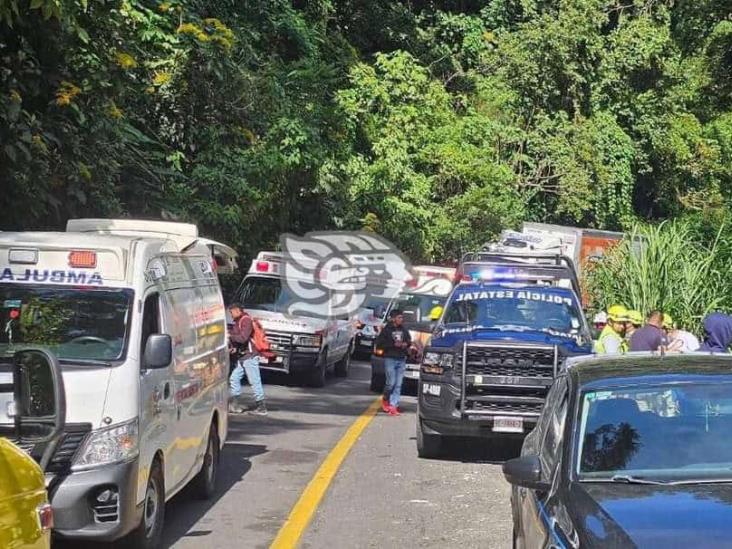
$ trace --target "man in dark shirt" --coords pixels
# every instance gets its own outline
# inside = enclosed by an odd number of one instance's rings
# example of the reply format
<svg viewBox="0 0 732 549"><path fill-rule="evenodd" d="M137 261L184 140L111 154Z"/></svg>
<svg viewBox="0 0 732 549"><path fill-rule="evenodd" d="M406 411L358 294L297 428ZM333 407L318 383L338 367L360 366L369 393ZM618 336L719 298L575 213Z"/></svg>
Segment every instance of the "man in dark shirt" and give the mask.
<svg viewBox="0 0 732 549"><path fill-rule="evenodd" d="M268 415L265 403L265 396L259 366L259 354L252 343L253 329L253 323L251 318L239 303L233 303L228 307L234 324L229 330L229 339L232 344L232 355L237 364L230 376L230 394L229 413L242 413L244 410L238 402L242 391L242 379L245 373L254 393L255 399L255 405L249 412L256 415Z"/></svg>
<svg viewBox="0 0 732 549"><path fill-rule="evenodd" d="M409 332L403 325L404 318L401 311L396 309L390 312L390 321L382 330L376 339L375 346L383 351L386 382L382 402L382 409L390 415L400 415L398 406L400 399L403 380L406 364L406 358L411 346L411 338Z"/></svg>
<svg viewBox="0 0 732 549"><path fill-rule="evenodd" d="M663 323L663 314L659 311L652 311L648 317L645 325L634 332L630 340L630 352L649 351L656 351L665 346L665 335L662 329Z"/></svg>

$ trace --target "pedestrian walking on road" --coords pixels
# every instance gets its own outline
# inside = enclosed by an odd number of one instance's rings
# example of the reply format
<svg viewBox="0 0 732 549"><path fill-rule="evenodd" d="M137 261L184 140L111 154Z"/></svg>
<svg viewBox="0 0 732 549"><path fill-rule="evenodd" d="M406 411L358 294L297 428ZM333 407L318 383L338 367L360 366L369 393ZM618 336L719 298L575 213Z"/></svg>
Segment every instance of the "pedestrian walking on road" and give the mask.
<svg viewBox="0 0 732 549"><path fill-rule="evenodd" d="M666 341L666 335L663 330L663 324L664 316L661 311L655 310L650 313L644 326L633 333L630 342L630 352L657 351L663 348L665 351Z"/></svg>
<svg viewBox="0 0 732 549"><path fill-rule="evenodd" d="M705 334L704 341L698 351L720 353L728 353L730 344L732 343L732 317L722 313L712 313L706 316L703 323Z"/></svg>
<svg viewBox="0 0 732 549"><path fill-rule="evenodd" d="M624 352L623 339L628 319L628 311L623 305L614 305L608 308L607 315L607 323L603 329L595 345L595 352L598 354L619 354Z"/></svg>
<svg viewBox="0 0 732 549"><path fill-rule="evenodd" d="M408 330L403 325L404 319L402 311L396 309L391 312L389 321L379 334L374 346L384 349L384 362L386 382L382 399L382 409L390 415L400 415L399 405L407 355L411 346L411 338Z"/></svg>
<svg viewBox="0 0 732 549"><path fill-rule="evenodd" d="M664 329L666 330L668 341L668 352L693 352L699 350L700 344L698 338L688 331L678 328L669 314L664 313Z"/></svg>
<svg viewBox="0 0 732 549"><path fill-rule="evenodd" d="M254 327L252 317L245 312L242 305L238 303L232 303L229 308L233 323L229 336L234 348L233 353L237 364L230 376L230 390L229 413L242 413L246 410L241 406L240 399L242 388L242 379L245 374L254 394L255 400L255 405L249 408L249 413L256 415L267 415L264 390L262 384L259 363L260 356L253 343Z"/></svg>

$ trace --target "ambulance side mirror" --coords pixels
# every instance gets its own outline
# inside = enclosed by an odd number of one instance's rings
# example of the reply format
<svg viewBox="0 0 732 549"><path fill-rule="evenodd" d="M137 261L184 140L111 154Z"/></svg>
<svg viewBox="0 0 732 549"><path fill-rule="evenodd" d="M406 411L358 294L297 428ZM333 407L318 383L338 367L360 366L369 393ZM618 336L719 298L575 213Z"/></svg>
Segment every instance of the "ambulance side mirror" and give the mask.
<svg viewBox="0 0 732 549"><path fill-rule="evenodd" d="M168 367L172 360L172 340L169 334L151 334L148 338L145 347L143 359L143 364L146 369L160 369Z"/></svg>
<svg viewBox="0 0 732 549"><path fill-rule="evenodd" d="M4 409L0 409L0 436L5 436L27 449L37 459L44 470L52 456L65 424L65 394L60 365L53 354L43 349L26 349L16 353L13 357L11 380L10 387L0 381L0 401Z"/></svg>

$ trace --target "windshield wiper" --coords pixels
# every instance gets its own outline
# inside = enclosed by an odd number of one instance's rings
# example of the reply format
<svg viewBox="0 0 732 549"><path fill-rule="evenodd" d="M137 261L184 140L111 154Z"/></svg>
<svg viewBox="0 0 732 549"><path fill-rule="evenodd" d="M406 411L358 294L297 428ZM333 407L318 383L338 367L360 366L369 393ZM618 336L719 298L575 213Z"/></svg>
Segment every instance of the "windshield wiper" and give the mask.
<svg viewBox="0 0 732 549"><path fill-rule="evenodd" d="M60 364L73 365L81 365L98 366L111 367L112 363L108 361L97 359L73 358L60 358L59 361Z"/></svg>
<svg viewBox="0 0 732 549"><path fill-rule="evenodd" d="M650 485L665 485L670 484L667 482L650 480L629 475L616 474L608 478L586 478L581 480L581 482L592 482L615 483L635 484Z"/></svg>
<svg viewBox="0 0 732 549"><path fill-rule="evenodd" d="M667 482L650 480L630 475L615 475L609 479L611 482L633 484L640 484L663 485L668 484Z"/></svg>
<svg viewBox="0 0 732 549"><path fill-rule="evenodd" d="M714 484L732 484L732 478L713 478L711 479L694 479L682 480L670 482L668 484L676 486L679 485L691 485Z"/></svg>

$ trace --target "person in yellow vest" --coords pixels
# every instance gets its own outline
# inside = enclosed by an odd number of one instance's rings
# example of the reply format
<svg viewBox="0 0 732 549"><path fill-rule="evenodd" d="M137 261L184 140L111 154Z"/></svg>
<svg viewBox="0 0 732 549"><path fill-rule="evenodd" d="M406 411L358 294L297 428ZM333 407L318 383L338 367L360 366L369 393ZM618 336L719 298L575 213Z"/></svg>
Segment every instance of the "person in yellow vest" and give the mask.
<svg viewBox="0 0 732 549"><path fill-rule="evenodd" d="M625 335L623 343L623 352L628 352L630 345L630 339L633 333L643 325L644 319L643 314L636 310L629 310L627 315L628 319L626 326Z"/></svg>
<svg viewBox="0 0 732 549"><path fill-rule="evenodd" d="M613 305L607 309L607 324L601 333L595 345L595 353L600 354L619 354L624 352L624 336L626 328L626 323L629 322L628 311L623 305Z"/></svg>

